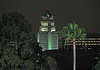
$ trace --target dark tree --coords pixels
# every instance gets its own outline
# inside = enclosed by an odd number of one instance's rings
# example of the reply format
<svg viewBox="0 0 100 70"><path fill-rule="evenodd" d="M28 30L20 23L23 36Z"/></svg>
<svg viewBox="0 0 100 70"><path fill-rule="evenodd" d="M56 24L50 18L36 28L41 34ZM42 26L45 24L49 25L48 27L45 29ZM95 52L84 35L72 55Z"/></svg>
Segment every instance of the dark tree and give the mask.
<svg viewBox="0 0 100 70"><path fill-rule="evenodd" d="M41 51L41 48L42 47L40 47L36 41L35 37L32 36L34 35L30 32L32 32L31 28L31 24L26 20L25 19L23 15L19 13L15 12L10 12L12 13L7 12L9 13L4 13L2 16L2 21L0 23L1 24L0 27L0 49L1 51L0 56L1 54L0 59L1 68L8 70L14 69L14 70L18 69L22 69L21 70L26 67L27 68L29 69L30 67L32 70L32 66L34 69L35 65L34 67L35 64L36 58L37 57L36 55L38 54L36 50L35 52L35 50L36 46L38 48L40 48L38 51ZM33 57L34 56L36 57Z"/></svg>
<svg viewBox="0 0 100 70"><path fill-rule="evenodd" d="M53 58L49 58L49 57L44 55L42 51L42 49L39 45L39 43L37 43L35 38L32 33L31 23L30 23L26 20L25 19L23 15L19 13L15 12L7 12L9 13L4 13L2 16L2 21L0 23L0 68L1 68L0 70L47 70L46 68L50 67L49 68L48 70L57 70L56 66L56 62ZM52 69L52 63L54 67ZM44 65L46 64L47 66ZM53 60L53 64L52 62Z"/></svg>
<svg viewBox="0 0 100 70"><path fill-rule="evenodd" d="M93 66L92 70L100 70L100 54L98 54L98 61L94 67Z"/></svg>

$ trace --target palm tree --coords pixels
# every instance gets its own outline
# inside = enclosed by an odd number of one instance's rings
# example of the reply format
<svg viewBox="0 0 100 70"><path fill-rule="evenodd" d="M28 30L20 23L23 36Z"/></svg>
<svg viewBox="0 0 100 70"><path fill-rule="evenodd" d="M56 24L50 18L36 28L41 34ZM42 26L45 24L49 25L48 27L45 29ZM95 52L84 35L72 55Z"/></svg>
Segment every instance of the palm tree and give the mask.
<svg viewBox="0 0 100 70"><path fill-rule="evenodd" d="M60 31L62 38L64 38L66 40L71 40L73 43L73 70L76 70L76 48L75 44L76 40L81 38L85 38L87 34L85 32L84 34L85 30L86 29L78 27L78 25L74 23L75 24L69 24L68 26L62 27L64 28Z"/></svg>

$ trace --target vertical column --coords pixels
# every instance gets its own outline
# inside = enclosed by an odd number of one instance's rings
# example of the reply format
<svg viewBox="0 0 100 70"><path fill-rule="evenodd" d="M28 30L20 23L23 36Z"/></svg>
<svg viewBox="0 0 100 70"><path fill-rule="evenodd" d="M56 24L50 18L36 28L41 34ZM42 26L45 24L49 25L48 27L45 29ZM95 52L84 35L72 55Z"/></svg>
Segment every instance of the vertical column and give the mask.
<svg viewBox="0 0 100 70"><path fill-rule="evenodd" d="M76 70L76 50L75 41L73 41L73 70Z"/></svg>
<svg viewBox="0 0 100 70"><path fill-rule="evenodd" d="M36 34L38 35L37 38L37 42L39 42L39 32Z"/></svg>
<svg viewBox="0 0 100 70"><path fill-rule="evenodd" d="M51 50L52 48L52 38L51 31L51 27L49 25L48 30L49 28L48 32L49 30L48 35L48 50Z"/></svg>

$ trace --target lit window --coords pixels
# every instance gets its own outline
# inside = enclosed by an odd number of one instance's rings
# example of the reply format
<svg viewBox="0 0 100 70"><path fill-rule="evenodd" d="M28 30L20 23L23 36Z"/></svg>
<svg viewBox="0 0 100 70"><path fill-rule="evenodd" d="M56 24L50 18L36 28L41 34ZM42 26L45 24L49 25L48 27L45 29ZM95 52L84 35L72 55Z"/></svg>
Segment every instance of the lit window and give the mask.
<svg viewBox="0 0 100 70"><path fill-rule="evenodd" d="M47 22L43 22L42 21L41 26L48 26L48 23Z"/></svg>
<svg viewBox="0 0 100 70"><path fill-rule="evenodd" d="M88 50L91 50L93 48L88 48Z"/></svg>
<svg viewBox="0 0 100 70"><path fill-rule="evenodd" d="M51 32L56 31L55 28L51 28Z"/></svg>
<svg viewBox="0 0 100 70"><path fill-rule="evenodd" d="M51 26L54 26L54 23L52 21Z"/></svg>
<svg viewBox="0 0 100 70"><path fill-rule="evenodd" d="M49 19L49 20L53 20L53 16L52 15Z"/></svg>
<svg viewBox="0 0 100 70"><path fill-rule="evenodd" d="M45 20L49 17L42 16L42 19Z"/></svg>
<svg viewBox="0 0 100 70"><path fill-rule="evenodd" d="M48 31L48 28L41 28L41 31Z"/></svg>

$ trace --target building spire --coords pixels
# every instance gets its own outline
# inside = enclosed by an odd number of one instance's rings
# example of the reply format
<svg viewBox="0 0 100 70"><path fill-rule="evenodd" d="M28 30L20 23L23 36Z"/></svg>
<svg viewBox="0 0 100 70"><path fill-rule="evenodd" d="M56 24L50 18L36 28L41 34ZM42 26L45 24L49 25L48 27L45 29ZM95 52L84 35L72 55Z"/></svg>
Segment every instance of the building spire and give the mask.
<svg viewBox="0 0 100 70"><path fill-rule="evenodd" d="M47 8L42 17L43 20L53 20L53 16L52 15L48 9L49 8Z"/></svg>

